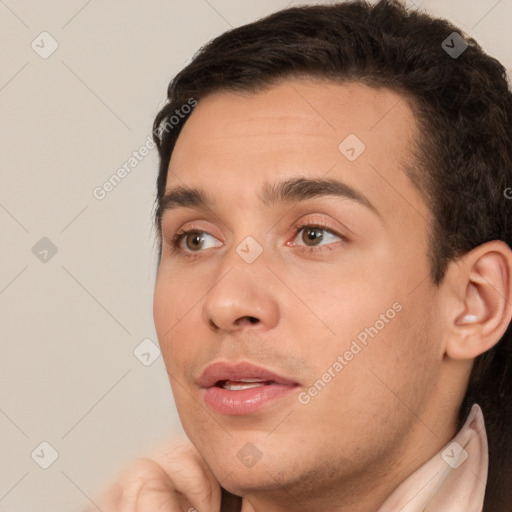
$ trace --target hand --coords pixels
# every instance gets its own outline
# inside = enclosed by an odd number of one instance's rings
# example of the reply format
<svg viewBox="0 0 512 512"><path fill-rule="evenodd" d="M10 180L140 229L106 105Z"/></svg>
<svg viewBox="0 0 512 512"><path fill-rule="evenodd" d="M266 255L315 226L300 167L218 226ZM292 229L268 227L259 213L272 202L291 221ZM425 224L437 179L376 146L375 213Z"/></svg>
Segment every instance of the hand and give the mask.
<svg viewBox="0 0 512 512"><path fill-rule="evenodd" d="M149 457L137 459L120 473L113 484L94 501L97 507L92 506L87 512L98 512L97 506L103 512L219 512L221 508L221 487L194 446L187 440L179 440L164 446Z"/></svg>

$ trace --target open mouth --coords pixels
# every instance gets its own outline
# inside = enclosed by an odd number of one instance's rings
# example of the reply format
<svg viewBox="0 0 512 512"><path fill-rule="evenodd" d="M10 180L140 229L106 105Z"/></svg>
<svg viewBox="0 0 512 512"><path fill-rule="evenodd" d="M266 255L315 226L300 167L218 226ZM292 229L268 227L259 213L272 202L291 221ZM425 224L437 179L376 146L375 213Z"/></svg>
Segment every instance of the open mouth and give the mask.
<svg viewBox="0 0 512 512"><path fill-rule="evenodd" d="M258 379L242 379L238 381L222 380L217 382L215 386L231 391L238 391L269 385L275 383L272 381L262 381Z"/></svg>
<svg viewBox="0 0 512 512"><path fill-rule="evenodd" d="M250 414L279 399L284 397L299 386L299 384L268 369L245 362L230 364L223 362L215 362L206 368L199 379L198 383L202 391L206 404L217 413L228 415L237 415Z"/></svg>

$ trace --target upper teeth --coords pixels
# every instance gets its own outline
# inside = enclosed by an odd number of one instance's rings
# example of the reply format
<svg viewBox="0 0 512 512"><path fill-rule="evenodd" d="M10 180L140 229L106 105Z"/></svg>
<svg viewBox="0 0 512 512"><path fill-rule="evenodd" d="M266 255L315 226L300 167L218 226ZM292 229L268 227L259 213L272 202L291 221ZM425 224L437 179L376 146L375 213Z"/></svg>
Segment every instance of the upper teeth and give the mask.
<svg viewBox="0 0 512 512"><path fill-rule="evenodd" d="M248 389L265 385L265 382L261 381L257 379L241 379L238 381L225 381L221 383L222 388L235 391L240 390Z"/></svg>

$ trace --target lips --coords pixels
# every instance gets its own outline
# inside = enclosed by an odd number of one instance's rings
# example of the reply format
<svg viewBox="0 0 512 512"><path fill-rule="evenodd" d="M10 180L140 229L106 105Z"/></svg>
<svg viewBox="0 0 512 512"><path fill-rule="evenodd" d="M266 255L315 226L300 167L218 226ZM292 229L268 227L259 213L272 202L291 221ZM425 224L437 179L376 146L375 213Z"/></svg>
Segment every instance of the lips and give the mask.
<svg viewBox="0 0 512 512"><path fill-rule="evenodd" d="M243 362L232 365L221 362L210 364L204 371L199 379L199 384L201 387L208 388L218 384L220 382L225 381L240 382L247 380L254 382L272 382L277 384L292 385L296 383L273 372L262 367L257 366L247 362Z"/></svg>
<svg viewBox="0 0 512 512"><path fill-rule="evenodd" d="M203 390L205 402L215 411L222 414L234 415L249 414L276 400L285 396L299 385L295 382L267 369L259 367L247 362L242 362L234 365L221 362L217 362L208 366L197 381Z"/></svg>

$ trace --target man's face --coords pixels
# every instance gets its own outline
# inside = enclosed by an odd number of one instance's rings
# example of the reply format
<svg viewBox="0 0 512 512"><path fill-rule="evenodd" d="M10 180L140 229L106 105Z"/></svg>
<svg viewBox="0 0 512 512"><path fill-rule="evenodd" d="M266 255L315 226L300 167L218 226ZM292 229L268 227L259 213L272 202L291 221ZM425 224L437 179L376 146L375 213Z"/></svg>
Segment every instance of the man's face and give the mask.
<svg viewBox="0 0 512 512"><path fill-rule="evenodd" d="M167 192L179 187L201 189L210 202L207 208L168 201L162 220L163 249L155 289L154 320L180 418L186 432L223 486L238 494L287 489L306 491L365 474L369 477L382 470L382 463L391 463L405 475L428 448L423 440L429 431L421 419L433 413L443 353L436 323L435 290L429 276L427 236L431 216L420 195L404 172L404 165L412 162L411 143L418 131L407 101L386 89L373 89L360 84L338 84L299 80L287 82L256 94L216 93L200 101L180 134L169 165ZM285 196L264 194L291 180L328 180L340 182L343 195L322 194L319 187L290 186ZM172 250L172 238L181 230L195 231L181 239L178 252ZM267 370L251 369L245 362Z"/></svg>

